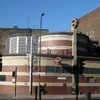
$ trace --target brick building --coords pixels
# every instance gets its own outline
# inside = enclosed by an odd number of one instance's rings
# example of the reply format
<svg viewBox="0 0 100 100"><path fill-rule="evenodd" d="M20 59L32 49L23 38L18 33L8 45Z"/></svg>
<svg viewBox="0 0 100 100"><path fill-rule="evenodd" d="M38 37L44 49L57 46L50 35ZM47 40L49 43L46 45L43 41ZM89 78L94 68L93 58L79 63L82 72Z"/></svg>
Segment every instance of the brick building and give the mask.
<svg viewBox="0 0 100 100"><path fill-rule="evenodd" d="M40 74L40 84L42 85L47 84L46 90L49 92L47 94L42 96L42 97L45 96L46 100L52 100L56 99L57 100L61 100L70 98L71 100L75 100L75 95L72 94L73 80L72 67L69 68L68 65L72 66L72 58L68 58L68 56L67 56L63 58L62 56L62 65L57 65L55 61L55 57L51 56L47 57L42 57L41 60L41 70L42 74ZM18 56L3 56L2 59L2 72L0 72L0 91L1 89L0 94L13 94L14 96L14 87L15 83L11 82L13 81L11 80L15 78L12 76L12 72L17 68L17 80L16 91L17 95L23 95L21 94L28 95L30 94L29 90L30 82L29 83L30 75L30 57L25 55ZM79 95L80 100L86 99L85 98L85 94L88 90L89 91L92 93L92 98L100 98L100 66L100 59L92 58L87 58L85 61L85 68L82 76L80 76L79 81L80 82L79 85L80 97ZM32 95L36 95L34 93L34 90L35 86L39 86L39 76L38 72L39 64L39 57L37 56L35 56L35 60L32 61L35 62L33 66L33 74L32 91ZM66 71L64 68L65 65L68 69Z"/></svg>
<svg viewBox="0 0 100 100"><path fill-rule="evenodd" d="M41 40L41 54L42 52L41 63L39 67L39 55L32 56L36 59L33 59L33 76L32 89L32 93L33 97L35 95L34 90L37 85L38 88L39 84L39 76L40 78L40 84L42 85L46 84L47 85L46 88L48 92L46 95L42 95L42 97L46 98L46 100L61 100L68 99L75 100L75 96L72 91L74 83L73 79L74 79L72 64L73 60L72 54L73 44L73 39L72 32L57 32L53 33L48 33L48 35L42 35ZM13 94L14 96L14 85L16 84L11 81L15 78L12 76L12 72L17 68L17 76L16 91L17 95L23 95L21 94L28 95L30 94L29 90L30 82L30 64L31 59L29 55L10 55L8 56L6 55L2 57L2 68L0 74L0 91L1 89L0 94ZM100 58L96 59L98 58L85 57L85 69L84 67L83 75L80 75L79 80L79 92L80 92L79 96L80 100L85 99L85 94L88 90L89 91L92 93L92 98L100 98L99 94L100 92L100 62ZM79 49L83 51L87 48L88 40L88 38L87 37L83 35L82 37L78 37L80 38L79 42L81 43L82 41L81 47L83 44L83 47L86 46L84 50L84 48ZM55 59L58 55L59 56L62 58L62 64L57 65L55 61ZM41 71L40 77L38 73L40 67ZM39 45L38 50L40 46ZM66 69L64 68L65 66L66 68Z"/></svg>
<svg viewBox="0 0 100 100"><path fill-rule="evenodd" d="M74 76L73 75L73 71L72 64L73 60L72 58L73 52L72 54L73 46L73 40L72 33L70 32L62 32L48 33L48 35L46 35L48 31L48 30L43 29L45 30L42 30L42 34L45 34L42 36L41 45L41 51L43 55L42 54L41 63L39 67L39 56L38 55L34 56L35 58L33 61L33 74L32 91L32 95L35 95L34 90L35 86L39 87L39 78L40 76L40 84L42 85L47 84L47 89L48 93L44 96L47 100L61 100L68 99L75 100L75 95L72 94L72 90L74 82L73 81ZM2 66L0 74L0 91L1 89L0 94L14 94L14 85L16 84L11 81L15 78L12 76L12 72L17 68L17 78L16 89L17 95L20 94L29 94L29 90L30 82L29 83L30 75L30 62L31 60L29 55L8 55L10 56L5 55L6 56L2 56ZM85 57L84 59L85 67L83 73L83 75L80 75L79 80L79 88L80 94L79 96L80 100L84 100L85 98L85 93L89 90L92 94L92 98L100 98L100 58L90 57ZM98 42L100 38L99 27L99 21L100 17L99 10L100 12L100 7L84 16L79 19L80 21L78 29L78 31L82 32L85 34L89 35L89 37L93 40L97 40ZM27 34L28 33L32 33L33 37L39 34L40 30L36 29L20 29L16 27L15 28L7 29L0 29L0 43L1 49L0 53L4 55L5 50L5 41L9 36L16 35L15 33L22 36ZM87 55L88 40L89 40L86 36L82 35L81 39L79 35L79 39L80 45L78 45L80 50L82 51ZM61 65L57 65L55 61L55 58L59 55L62 59L62 63ZM42 74L39 76L38 72L40 67ZM63 69L66 65L67 70ZM79 54L83 54L82 52L78 52ZM38 44L38 50L39 48L40 47ZM39 54L39 50L38 51Z"/></svg>
<svg viewBox="0 0 100 100"><path fill-rule="evenodd" d="M100 24L100 7L99 7L94 10L79 18L79 24L78 31L79 31L87 35L93 40L95 40L99 42L99 46L100 44L100 26L99 28Z"/></svg>

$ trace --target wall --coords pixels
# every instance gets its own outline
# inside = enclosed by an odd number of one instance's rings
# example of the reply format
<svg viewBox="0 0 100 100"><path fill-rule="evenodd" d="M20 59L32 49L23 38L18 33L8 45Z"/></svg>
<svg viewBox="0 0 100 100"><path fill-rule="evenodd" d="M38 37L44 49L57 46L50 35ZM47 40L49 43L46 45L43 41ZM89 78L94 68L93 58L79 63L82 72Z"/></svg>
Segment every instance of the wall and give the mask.
<svg viewBox="0 0 100 100"><path fill-rule="evenodd" d="M66 96L71 96L72 94L72 89L73 83L72 78L73 80L73 75L70 71L72 70L72 59L62 58L62 64L68 68L68 72L66 73L63 72L63 70L64 70L62 65L56 65L55 58L47 57L42 57L41 60L41 65L40 84L43 85L46 83L47 85L47 89L48 93L46 94L48 99L50 95L55 95L55 97L62 97L63 94L64 98L68 97ZM14 71L17 66L17 94L29 94L29 88L30 82L29 84L30 67L29 69L30 61L29 56L3 56L2 64L3 64L2 68L2 72L0 72L0 75L6 75L6 81L0 81L0 89L2 89L2 91L0 91L0 93L5 94L3 93L10 94L14 94L14 83L12 83L12 79L15 77L12 77L12 71ZM82 97L87 91L91 91L90 92L97 95L97 97L99 97L98 93L100 93L100 63L99 61L87 60L83 63L85 63L85 68L89 68L89 72L88 69L86 73L85 71L84 74L80 76L80 81L79 86L80 92L83 94L79 97ZM34 94L34 86L38 86L39 76L38 72L39 64L39 57L35 57L33 69L34 70L33 75L33 96ZM56 69L55 70L54 72L47 72L47 67L52 68ZM57 68L60 68L61 70L61 72L57 71ZM66 84L66 87L63 87L63 84ZM61 78L65 78L66 79L61 79ZM70 67L67 66L69 65ZM94 72L96 73L93 73Z"/></svg>
<svg viewBox="0 0 100 100"><path fill-rule="evenodd" d="M100 27L99 29L100 23L100 12L99 14L100 10L100 7L99 7L94 10L79 18L79 24L78 31L82 32L87 35L93 40L95 40L99 41L99 46L100 44Z"/></svg>

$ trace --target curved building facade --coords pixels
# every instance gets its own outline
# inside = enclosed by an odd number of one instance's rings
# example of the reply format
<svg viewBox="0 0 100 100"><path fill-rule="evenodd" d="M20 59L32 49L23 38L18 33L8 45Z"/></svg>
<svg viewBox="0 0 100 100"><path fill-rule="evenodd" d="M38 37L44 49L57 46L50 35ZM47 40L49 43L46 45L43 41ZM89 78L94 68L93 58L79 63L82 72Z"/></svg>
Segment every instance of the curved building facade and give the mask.
<svg viewBox="0 0 100 100"><path fill-rule="evenodd" d="M56 32L54 33L48 33L48 35L45 35L41 36L41 53L46 54L60 55L64 55L71 56L72 54L72 33L64 32ZM40 37L38 40L39 45L38 43L38 53L40 50L40 40L39 42Z"/></svg>
<svg viewBox="0 0 100 100"><path fill-rule="evenodd" d="M48 33L48 35L42 35L41 38L41 53L44 54L59 55L72 56L74 51L73 44L74 46L73 39L74 41L73 37L73 33L71 32L55 32L53 33ZM88 54L88 50L89 40L88 36L87 36L83 34L77 34L77 51L78 55L83 56L89 55ZM40 51L40 37L38 40L38 54Z"/></svg>
<svg viewBox="0 0 100 100"><path fill-rule="evenodd" d="M12 81L16 78L14 76L13 78L12 72L16 70L17 67L17 74L16 87L16 91L17 95L22 94L30 94L30 88L31 84L30 79L30 67L33 62L32 69L32 95L36 96L34 91L36 88L36 86L39 90L39 85L44 86L46 83L46 88L47 92L46 95L42 95L43 100L47 99L45 100L62 100L66 99L75 100L75 94L73 94L74 79L72 63L73 61L72 56L73 42L73 34L70 32L57 32L55 33L48 33L48 35L42 35L41 40L41 53L44 54L52 54L48 57L44 56L46 57L41 56L41 60L39 55L35 56L33 54L33 58L32 60L30 55L28 55L24 54L23 56L21 55L12 56L12 55L2 57L2 70L0 73L0 91L1 89L0 94L14 94L15 88L15 83ZM83 74L79 76L79 95L80 100L85 98L85 94L88 90L89 91L91 92L93 96L96 95L95 98L100 97L98 94L100 93L100 87L99 89L100 83L100 59L98 59L95 61L97 59L92 60L89 57L87 61L87 59L85 59L85 65L84 67ZM80 34L78 34L77 37L77 43L78 51L79 55L87 55L88 51L88 40L89 40L87 36ZM61 64L59 64L57 65L55 60L56 58L56 56L61 56L59 55L65 55L66 57L62 58ZM40 44L39 42L40 38L38 38L38 53L40 53ZM55 55L55 59L54 56L51 55ZM70 58L68 57L69 55L70 57Z"/></svg>

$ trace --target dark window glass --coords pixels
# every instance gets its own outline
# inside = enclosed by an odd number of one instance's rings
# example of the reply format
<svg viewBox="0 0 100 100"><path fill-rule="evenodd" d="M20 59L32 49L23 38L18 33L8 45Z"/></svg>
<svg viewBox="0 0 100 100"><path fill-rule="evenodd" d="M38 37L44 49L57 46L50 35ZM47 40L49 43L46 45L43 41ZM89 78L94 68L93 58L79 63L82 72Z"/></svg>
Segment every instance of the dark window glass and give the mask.
<svg viewBox="0 0 100 100"><path fill-rule="evenodd" d="M63 73L69 73L67 70L63 69Z"/></svg>
<svg viewBox="0 0 100 100"><path fill-rule="evenodd" d="M55 73L55 67L46 67L46 72L49 73Z"/></svg>
<svg viewBox="0 0 100 100"><path fill-rule="evenodd" d="M6 76L4 75L0 75L0 81L6 81Z"/></svg>
<svg viewBox="0 0 100 100"><path fill-rule="evenodd" d="M83 72L85 74L90 74L90 69L84 69Z"/></svg>
<svg viewBox="0 0 100 100"><path fill-rule="evenodd" d="M87 68L85 69L84 69L83 73L86 74L100 74L100 69L91 69Z"/></svg>
<svg viewBox="0 0 100 100"><path fill-rule="evenodd" d="M92 69L92 72L90 73L95 74L100 74L100 69Z"/></svg>
<svg viewBox="0 0 100 100"><path fill-rule="evenodd" d="M60 67L56 67L56 73L61 73L61 68Z"/></svg>

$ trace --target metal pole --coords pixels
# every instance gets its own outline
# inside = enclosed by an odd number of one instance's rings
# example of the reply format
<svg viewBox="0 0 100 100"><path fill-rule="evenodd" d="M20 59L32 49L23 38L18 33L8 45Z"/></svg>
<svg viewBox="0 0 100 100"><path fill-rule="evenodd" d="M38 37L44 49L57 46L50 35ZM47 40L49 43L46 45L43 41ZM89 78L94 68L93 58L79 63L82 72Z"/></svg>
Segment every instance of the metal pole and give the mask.
<svg viewBox="0 0 100 100"><path fill-rule="evenodd" d="M32 78L33 66L33 58L32 45L32 35L30 41L31 41L30 46L30 83L29 92L31 96L32 94Z"/></svg>
<svg viewBox="0 0 100 100"><path fill-rule="evenodd" d="M41 96L40 83L40 78L41 66L41 35L42 23L42 16L44 16L44 13L42 13L40 17L40 53L39 62L39 66L38 70L39 74L39 83L38 90L39 100L41 100Z"/></svg>

